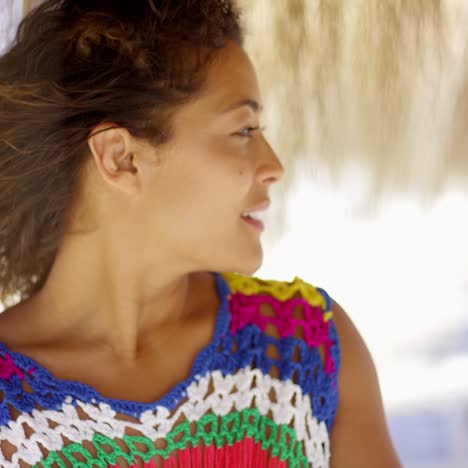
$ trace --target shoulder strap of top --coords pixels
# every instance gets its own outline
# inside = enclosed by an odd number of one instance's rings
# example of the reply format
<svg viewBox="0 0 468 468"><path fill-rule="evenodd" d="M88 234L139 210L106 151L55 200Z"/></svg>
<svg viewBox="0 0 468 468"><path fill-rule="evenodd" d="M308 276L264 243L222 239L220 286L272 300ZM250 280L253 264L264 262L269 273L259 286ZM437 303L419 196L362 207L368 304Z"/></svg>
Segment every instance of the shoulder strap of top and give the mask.
<svg viewBox="0 0 468 468"><path fill-rule="evenodd" d="M312 395L316 414L326 419L329 428L333 422L337 406L338 392L337 380L340 364L340 350L338 337L333 318L331 297L324 289L315 286L296 276L290 282L271 279L266 279L231 272L222 274L230 289L229 311L231 315L230 330L237 340L246 340L251 343L253 330L247 333L248 325L256 325L263 336L254 339L257 347L262 343L265 353L258 364L265 370L273 365L279 365L281 370L281 378L291 378L303 388L304 392ZM267 357L268 350L272 345L281 350L280 362Z"/></svg>

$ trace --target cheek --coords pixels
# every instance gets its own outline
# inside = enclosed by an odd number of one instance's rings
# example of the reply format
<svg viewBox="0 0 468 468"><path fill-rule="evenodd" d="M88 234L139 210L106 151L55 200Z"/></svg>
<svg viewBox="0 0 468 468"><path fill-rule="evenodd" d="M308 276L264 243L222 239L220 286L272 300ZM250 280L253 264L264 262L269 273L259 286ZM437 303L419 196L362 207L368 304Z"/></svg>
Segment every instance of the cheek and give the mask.
<svg viewBox="0 0 468 468"><path fill-rule="evenodd" d="M219 183L223 181L228 187L230 183L237 192L244 193L249 190L253 182L254 174L255 170L253 158L249 156L245 147L238 145L234 145L234 148L227 151L218 153L215 161L209 166L213 168L213 173L216 172Z"/></svg>
<svg viewBox="0 0 468 468"><path fill-rule="evenodd" d="M245 205L252 187L251 175L248 167L238 164L228 168L208 168L204 174L198 174L198 177L191 177L177 195L177 208L171 213L178 214L176 222L183 230L190 231L193 236L202 238L207 236L207 229L216 231L220 233L233 230Z"/></svg>
<svg viewBox="0 0 468 468"><path fill-rule="evenodd" d="M183 151L184 156L177 161L163 172L156 190L158 193L157 198L163 201L162 206L170 206L170 211L175 215L180 214L187 219L192 219L196 212L205 219L209 218L211 211L218 216L224 212L232 214L233 210L237 212L244 207L246 199L251 191L254 181L254 174L253 159L247 155L243 146L238 144L231 145L217 141L213 144L198 145L196 151L187 149ZM203 212L208 212L206 218ZM156 202L159 207L162 203Z"/></svg>

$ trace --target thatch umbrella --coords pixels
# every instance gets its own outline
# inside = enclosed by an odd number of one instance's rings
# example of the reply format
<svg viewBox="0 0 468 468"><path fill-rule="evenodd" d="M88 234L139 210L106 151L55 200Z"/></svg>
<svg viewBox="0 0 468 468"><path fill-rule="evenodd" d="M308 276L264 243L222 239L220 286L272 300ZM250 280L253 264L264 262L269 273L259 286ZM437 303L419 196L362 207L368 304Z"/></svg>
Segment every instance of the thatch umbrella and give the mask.
<svg viewBox="0 0 468 468"><path fill-rule="evenodd" d="M244 19L248 34L246 47L256 66L266 107L270 140L289 172L283 184L281 201L285 200L298 172L313 174L316 167L326 167L336 179L347 166L356 165L364 169L370 176L369 209L384 195L406 189L433 201L449 182L467 185L468 173L468 2L461 0L294 0L281 1L261 0L238 0L245 11Z"/></svg>
<svg viewBox="0 0 468 468"><path fill-rule="evenodd" d="M298 173L315 174L317 166L328 168L336 179L347 165L359 165L369 174L371 187L369 200L375 205L382 194L398 190L409 190L433 198L441 192L448 182L466 184L468 172L468 4L465 0L238 0L244 12L243 20L247 31L246 47L257 69L265 108L266 135L286 167L285 177L273 192L281 195L273 203L276 230L268 235L280 235L284 228L285 201ZM39 0L24 0L26 11Z"/></svg>

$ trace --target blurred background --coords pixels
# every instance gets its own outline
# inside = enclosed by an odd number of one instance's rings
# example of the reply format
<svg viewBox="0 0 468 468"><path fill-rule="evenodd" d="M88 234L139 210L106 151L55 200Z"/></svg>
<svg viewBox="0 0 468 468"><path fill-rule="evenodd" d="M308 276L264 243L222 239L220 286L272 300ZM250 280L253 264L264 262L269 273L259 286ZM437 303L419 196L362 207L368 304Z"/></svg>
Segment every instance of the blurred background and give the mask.
<svg viewBox="0 0 468 468"><path fill-rule="evenodd" d="M286 168L285 177L271 191L272 205L263 235L264 263L256 276L291 281L296 275L325 290L346 309L368 345L376 364L391 434L405 468L466 468L468 464L468 29L468 0L240 0L247 39L246 48L256 66L265 110L266 135ZM19 20L37 1L0 0L0 54L13 39Z"/></svg>

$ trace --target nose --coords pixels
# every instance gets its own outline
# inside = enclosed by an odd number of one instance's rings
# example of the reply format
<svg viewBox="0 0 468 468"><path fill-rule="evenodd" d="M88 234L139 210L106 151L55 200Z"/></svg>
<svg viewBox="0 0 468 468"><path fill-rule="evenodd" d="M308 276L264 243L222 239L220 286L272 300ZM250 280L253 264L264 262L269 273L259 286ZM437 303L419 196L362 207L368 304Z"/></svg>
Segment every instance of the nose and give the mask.
<svg viewBox="0 0 468 468"><path fill-rule="evenodd" d="M276 182L281 179L285 171L285 169L283 165L279 159L276 153L272 148L266 138L262 134L262 147L258 149L260 154L258 171L263 180L267 180L272 182Z"/></svg>

